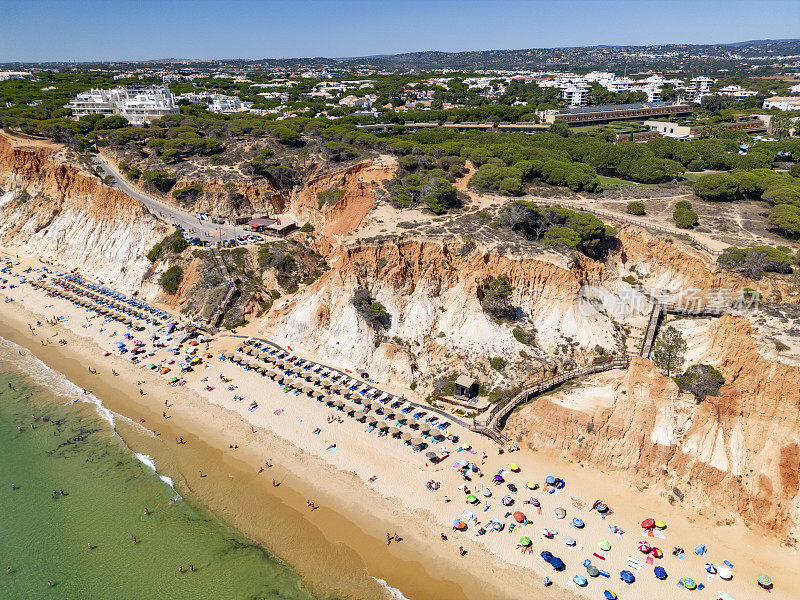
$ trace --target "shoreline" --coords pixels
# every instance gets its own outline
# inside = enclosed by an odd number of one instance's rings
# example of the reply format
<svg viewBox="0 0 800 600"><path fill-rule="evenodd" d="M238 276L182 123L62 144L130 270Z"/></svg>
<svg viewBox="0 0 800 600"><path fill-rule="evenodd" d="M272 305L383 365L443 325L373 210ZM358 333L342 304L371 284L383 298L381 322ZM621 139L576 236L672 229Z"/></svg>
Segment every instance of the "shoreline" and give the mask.
<svg viewBox="0 0 800 600"><path fill-rule="evenodd" d="M167 390L163 379L114 355L103 359L100 345L61 324L46 331L59 331L70 344L39 347L24 326L31 318L27 302L3 304L11 318L0 324L0 335L22 345L78 385L94 391L107 408L135 420L143 417L163 435L160 439L143 433L140 427L120 422L118 426L132 450L154 456L159 470L225 520L295 568L313 593L346 591L357 598L386 597L373 578L380 578L412 600L440 598L527 598L533 589L539 598L570 598L587 591L565 587L542 588L540 580L543 573L562 583L566 578L542 569L538 556L527 559L511 548L501 553L473 541L474 533L449 534L450 542L439 541L443 512L458 513L465 508L460 499L445 507L438 495L419 499L420 491L409 489L409 498L390 485L391 470L416 462L420 473L404 473L401 482L414 482L413 475L454 480L450 461L423 471L419 455L397 453L387 438L370 438L350 421L332 428L335 439L370 444L379 453L365 458L381 461L377 485L368 485L366 467L354 457L316 455L307 449L314 439L297 432L308 431L313 418L329 413L307 398L294 401L272 389L275 384L227 364L223 366L249 398L256 397L263 408L249 416L240 403L231 407L188 386ZM631 485L610 486L603 474L524 450L515 454L489 457L492 464L519 462L531 479L539 480L548 472L564 473L570 487L565 495L601 493L615 508L624 507L619 520L626 519L628 546L637 535L630 517L654 506L670 523L670 539L674 530L684 540L698 527L716 548L722 545L711 524L702 518L681 516L679 508L668 507L653 489L637 493ZM749 532L742 524L725 529L725 550L738 566L733 584L752 583L750 564L779 550L777 542ZM793 550L787 550L774 559L772 572L777 588L772 597L791 598ZM286 417L310 420L300 428L285 421L270 423L269 402L287 403ZM92 355L91 366L107 373L112 367L120 372L119 378L90 376L82 360ZM386 547L384 532L398 530L406 541ZM639 595L656 588L643 576L635 584ZM169 421L161 418L164 397L174 404ZM308 512L303 507L304 498L313 498L323 508ZM257 469L267 456L277 465L258 476ZM238 345L238 339L217 338L214 353L227 344ZM147 396L137 396L135 381L144 378ZM491 452L492 444L474 437L468 441ZM190 443L175 448L168 442L180 435ZM721 585L739 598L746 588ZM461 542L469 553L461 558L454 548ZM666 566L674 579L679 574L674 566ZM273 471L282 485L272 488ZM515 537L501 536L508 546ZM568 553L558 542L557 552ZM570 575L583 571L572 567ZM208 477L199 477L200 467Z"/></svg>
<svg viewBox="0 0 800 600"><path fill-rule="evenodd" d="M133 421L117 420L116 429L133 452L152 456L160 474L171 477L179 494L188 495L296 570L312 594L328 597L343 593L368 600L390 597L378 578L412 600L433 600L444 597L455 600L470 600L489 597L524 598L525 594L509 594L497 585L503 581L482 581L441 556L426 555L425 547L434 537L419 539L396 522L397 511L387 505L376 511L379 502L392 503L359 481L353 473L341 472L271 432L260 428L255 436L249 425L228 409L208 403L190 389L173 388L156 397L154 392L142 397L135 393L135 380L147 379L147 389L164 386L164 380L115 356L103 357L97 346L60 325L51 328L70 342L64 346L37 346L25 324L45 315L34 313L17 301L3 305L4 319L0 324L0 335L28 350L43 362L101 399L104 407ZM299 460L306 461L324 473L313 480L293 473L283 466ZM104 372L115 369L121 374L111 382L89 374L82 359L93 355L92 367ZM382 534L392 529L402 529L404 542L388 549ZM176 404L171 420L163 422L161 412L165 395ZM156 426L161 438L152 437L134 422L142 418ZM267 453L276 466L257 477L257 467ZM244 492L258 494L258 501L242 506L236 502ZM322 507L307 513L300 509L310 496ZM173 449L160 441L183 437L188 443ZM225 435L235 436L240 447L234 453L227 446ZM470 563L489 565L490 556L479 559L473 551ZM280 487L272 487L270 471L279 475ZM346 488L345 496L330 491L332 487ZM366 499L371 511L366 513L362 504ZM200 418L202 410L215 414ZM291 537L285 538L282 531L291 531ZM224 427L215 431L214 422ZM199 477L200 467L207 477ZM435 568L436 577L428 569Z"/></svg>

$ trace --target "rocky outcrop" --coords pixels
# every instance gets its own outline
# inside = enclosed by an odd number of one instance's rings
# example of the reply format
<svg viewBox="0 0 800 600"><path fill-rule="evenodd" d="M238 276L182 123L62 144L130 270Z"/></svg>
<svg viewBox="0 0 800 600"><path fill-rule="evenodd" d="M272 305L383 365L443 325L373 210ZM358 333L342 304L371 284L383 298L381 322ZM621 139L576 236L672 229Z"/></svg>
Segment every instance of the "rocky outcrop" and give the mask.
<svg viewBox="0 0 800 600"><path fill-rule="evenodd" d="M137 290L150 266L145 254L165 231L146 211L141 204L121 192L106 186L78 165L68 162L59 148L42 142L23 140L0 134L0 239L4 245L19 252L51 259L72 268L78 268L88 275L109 282L126 291Z"/></svg>
<svg viewBox="0 0 800 600"><path fill-rule="evenodd" d="M753 326L744 318L727 315L710 323L698 343L708 350L700 359L717 367L727 380L719 396L696 403L691 396L682 395L672 380L660 374L650 360L636 358L626 374L606 373L585 381L579 388L539 398L511 416L507 432L521 443L605 470L620 473L629 479L659 485L672 500L725 517L737 515L752 524L786 535L799 535L800 521L800 368L775 363L761 357Z"/></svg>
<svg viewBox="0 0 800 600"><path fill-rule="evenodd" d="M380 243L348 245L329 262L333 268L315 283L273 309L263 326L267 334L341 364L368 365L374 373L408 383L421 376L429 380L444 370L460 368L483 374L489 379L508 382L533 376L598 345L613 349L618 341L614 323L579 295L584 286L601 285L609 274L603 264L587 259L574 261L558 254L545 253L532 257L502 255L485 250L465 248L460 240L383 239ZM515 325L531 332L538 331L535 346L524 344L514 338L511 325L498 323L481 306L479 291L487 280L505 274L514 289L511 302L519 315ZM391 317L391 326L379 336L358 315L350 301L358 288L368 288L375 299L385 306ZM510 363L502 375L487 368L489 356L503 357ZM553 356L558 347L562 353L558 360Z"/></svg>

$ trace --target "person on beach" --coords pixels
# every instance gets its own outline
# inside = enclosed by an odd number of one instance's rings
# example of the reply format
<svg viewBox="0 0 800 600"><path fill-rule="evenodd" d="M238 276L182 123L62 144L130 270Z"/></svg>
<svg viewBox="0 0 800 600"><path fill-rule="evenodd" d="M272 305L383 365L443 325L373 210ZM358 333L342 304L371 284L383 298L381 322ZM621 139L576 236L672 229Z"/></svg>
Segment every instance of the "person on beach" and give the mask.
<svg viewBox="0 0 800 600"><path fill-rule="evenodd" d="M180 566L179 567L179 573L182 574L184 572L183 569L182 565Z"/></svg>
<svg viewBox="0 0 800 600"><path fill-rule="evenodd" d="M49 580L47 582L48 587L51 587L52 586L52 582L53 581Z"/></svg>

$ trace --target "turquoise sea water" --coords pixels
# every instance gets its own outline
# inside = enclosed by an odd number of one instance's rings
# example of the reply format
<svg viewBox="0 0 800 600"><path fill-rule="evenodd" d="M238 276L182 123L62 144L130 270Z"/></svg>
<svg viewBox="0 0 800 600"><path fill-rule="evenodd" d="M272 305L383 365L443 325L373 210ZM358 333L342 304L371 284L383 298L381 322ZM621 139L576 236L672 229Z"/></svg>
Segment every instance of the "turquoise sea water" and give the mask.
<svg viewBox="0 0 800 600"><path fill-rule="evenodd" d="M148 458L135 456L115 433L109 422L114 417L85 402L69 403L77 391L71 383L32 357L19 355L18 347L0 338L0 599L130 600L187 599L228 600L282 599L312 600L301 587L298 574L201 508L191 506L147 465Z"/></svg>

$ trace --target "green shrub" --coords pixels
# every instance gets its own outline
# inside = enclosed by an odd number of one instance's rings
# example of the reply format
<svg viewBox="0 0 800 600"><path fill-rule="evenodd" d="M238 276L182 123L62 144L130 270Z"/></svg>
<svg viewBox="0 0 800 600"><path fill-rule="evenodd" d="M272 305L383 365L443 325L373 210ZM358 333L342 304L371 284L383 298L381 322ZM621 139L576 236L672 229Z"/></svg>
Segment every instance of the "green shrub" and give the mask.
<svg viewBox="0 0 800 600"><path fill-rule="evenodd" d="M768 221L771 227L783 236L792 239L800 237L800 207L794 205L784 204L773 206L768 216Z"/></svg>
<svg viewBox="0 0 800 600"><path fill-rule="evenodd" d="M771 272L787 274L792 272L792 257L791 250L785 247L758 246L743 248L733 246L725 249L717 259L717 263L724 268L743 272L751 277L759 277L766 272Z"/></svg>
<svg viewBox="0 0 800 600"><path fill-rule="evenodd" d="M314 227L308 222L306 222L303 226L299 228L299 231L305 233L310 233L314 231Z"/></svg>
<svg viewBox="0 0 800 600"><path fill-rule="evenodd" d="M173 236L170 245L170 250L175 253L178 254L182 252L188 247L188 243L182 235L178 234Z"/></svg>
<svg viewBox="0 0 800 600"><path fill-rule="evenodd" d="M736 178L732 174L723 173L721 174L712 174L701 176L695 183L693 187L695 194L699 197L709 201L733 201L739 199L739 185Z"/></svg>
<svg viewBox="0 0 800 600"><path fill-rule="evenodd" d="M175 265L166 270L160 277L160 284L165 291L173 295L178 290L183 278L183 269L179 266Z"/></svg>
<svg viewBox="0 0 800 600"><path fill-rule="evenodd" d="M673 217L676 227L684 229L691 229L700 223L697 213L684 205L691 204L685 201L681 202L677 203L676 208L673 213Z"/></svg>
<svg viewBox="0 0 800 600"><path fill-rule="evenodd" d="M626 210L628 214L635 215L645 215L646 213L645 206L643 202L637 201L633 201L627 204Z"/></svg>
<svg viewBox="0 0 800 600"><path fill-rule="evenodd" d="M682 375L674 377L674 379L680 389L684 391L692 393L698 401L708 396L717 396L720 389L725 383L725 379L721 373L711 365L703 364L691 365Z"/></svg>
<svg viewBox="0 0 800 600"><path fill-rule="evenodd" d="M637 284L637 280L633 275L630 275L623 277L622 280L632 286L636 285Z"/></svg>
<svg viewBox="0 0 800 600"><path fill-rule="evenodd" d="M503 369L507 365L507 361L501 357L494 357L490 358L490 367L498 371Z"/></svg>
<svg viewBox="0 0 800 600"><path fill-rule="evenodd" d="M512 332L512 334L517 341L523 344L530 345L534 345L535 341L534 335L530 334L524 330L518 327L515 327Z"/></svg>
<svg viewBox="0 0 800 600"><path fill-rule="evenodd" d="M179 188L172 191L173 196L177 201L189 202L193 201L203 194L203 187L199 184L191 184L181 188Z"/></svg>

